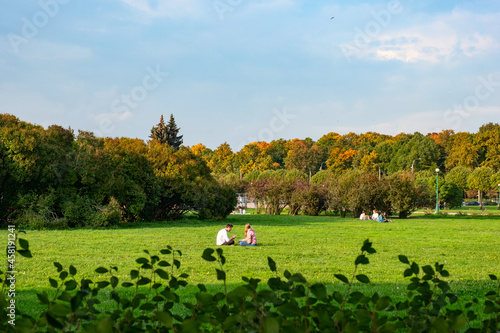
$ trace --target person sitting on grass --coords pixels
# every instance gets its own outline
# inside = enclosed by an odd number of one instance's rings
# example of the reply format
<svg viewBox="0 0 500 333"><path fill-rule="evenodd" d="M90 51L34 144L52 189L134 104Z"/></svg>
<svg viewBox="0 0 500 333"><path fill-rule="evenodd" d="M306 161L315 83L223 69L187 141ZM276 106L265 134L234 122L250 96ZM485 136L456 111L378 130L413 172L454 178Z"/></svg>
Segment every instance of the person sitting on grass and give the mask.
<svg viewBox="0 0 500 333"><path fill-rule="evenodd" d="M379 215L375 209L374 208L373 213L371 217L372 220L378 220L379 216Z"/></svg>
<svg viewBox="0 0 500 333"><path fill-rule="evenodd" d="M216 245L234 245L234 238L236 238L235 234L230 238L228 238L227 232L228 232L232 230L233 226L232 224L228 223L225 228L220 230L217 235L216 241Z"/></svg>
<svg viewBox="0 0 500 333"><path fill-rule="evenodd" d="M255 232L253 228L251 228L250 224L246 224L245 227L245 234L246 238L238 241L241 246L256 246L257 244L257 240Z"/></svg>
<svg viewBox="0 0 500 333"><path fill-rule="evenodd" d="M363 212L362 210L362 212L359 218L361 220L368 220L370 219L369 216L366 215L364 210Z"/></svg>
<svg viewBox="0 0 500 333"><path fill-rule="evenodd" d="M392 220L387 220L386 217L386 212L382 212L378 217L378 220L376 220L380 223L388 222L392 222Z"/></svg>

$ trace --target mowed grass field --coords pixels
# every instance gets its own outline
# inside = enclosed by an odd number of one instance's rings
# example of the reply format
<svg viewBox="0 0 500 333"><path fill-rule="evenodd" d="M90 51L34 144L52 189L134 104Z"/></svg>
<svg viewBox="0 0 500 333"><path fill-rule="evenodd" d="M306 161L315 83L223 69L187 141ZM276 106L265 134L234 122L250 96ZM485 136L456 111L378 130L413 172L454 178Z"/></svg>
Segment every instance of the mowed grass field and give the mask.
<svg viewBox="0 0 500 333"><path fill-rule="evenodd" d="M273 274L268 267L267 258L271 257L276 263L281 277L285 270L302 273L310 283L321 282L329 284L329 289L344 290L345 286L334 278L334 274L343 274L350 278L354 268L354 261L365 239L372 241L377 253L369 256L370 264L362 267L359 272L368 275L372 283L366 287L356 282L355 287L370 294L377 291L382 295L402 296L408 281L403 276L405 265L399 262L398 255L403 254L420 265L432 265L436 262L443 263L450 273L448 280L457 294L467 297L482 297L486 289L493 289L494 284L489 280L488 274L500 275L500 217L442 216L433 217L414 214L411 218L402 220L393 219L393 223L381 223L329 216L309 217L305 216L231 215L224 221L200 221L192 218L174 222L128 224L117 228L97 230L87 229L68 230L32 231L19 235L29 241L33 258L16 257L17 280L16 285L16 300L19 310L34 315L43 309L38 304L36 293L46 291L52 296L54 292L48 281L49 277L57 279L58 274L52 262L60 262L67 270L70 264L77 268L77 281L84 277L94 281L109 280L109 275L94 273L95 268L117 266L120 282L130 281L129 271L138 267L135 259L148 256L142 250L147 249L153 254L159 254L159 250L169 245L182 252L181 269L175 274L188 273L189 288L180 291L188 299L192 299L197 290L196 285L200 283L206 284L210 291L222 290L221 281L217 281L215 272L216 264L204 261L201 257L204 248L215 248L216 233L228 223L232 223L235 227L229 235L237 234L237 239L244 238L244 225L249 222L256 231L259 245L253 248L236 246L223 247L226 260L225 268L230 288L239 285L242 276L263 279L262 287ZM0 230L0 247L5 248L7 240L7 230ZM165 260L172 262L170 255Z"/></svg>

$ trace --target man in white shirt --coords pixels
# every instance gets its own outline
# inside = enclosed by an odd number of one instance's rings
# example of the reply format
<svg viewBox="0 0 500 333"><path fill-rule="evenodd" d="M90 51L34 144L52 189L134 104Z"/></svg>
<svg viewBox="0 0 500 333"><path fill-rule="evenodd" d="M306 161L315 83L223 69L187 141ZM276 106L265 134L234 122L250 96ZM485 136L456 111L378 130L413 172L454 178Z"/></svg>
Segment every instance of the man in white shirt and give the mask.
<svg viewBox="0 0 500 333"><path fill-rule="evenodd" d="M230 224L227 224L225 228L220 230L217 235L216 244L217 245L234 245L234 240L236 237L235 235L230 238L228 238L227 232L231 231L233 227L233 225L229 223Z"/></svg>

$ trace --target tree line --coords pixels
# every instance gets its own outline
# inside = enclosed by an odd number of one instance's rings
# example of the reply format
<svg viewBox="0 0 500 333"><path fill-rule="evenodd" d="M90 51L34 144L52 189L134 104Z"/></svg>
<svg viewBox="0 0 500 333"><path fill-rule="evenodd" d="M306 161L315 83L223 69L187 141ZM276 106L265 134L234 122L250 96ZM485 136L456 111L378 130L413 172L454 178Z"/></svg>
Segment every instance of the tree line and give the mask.
<svg viewBox="0 0 500 333"><path fill-rule="evenodd" d="M151 131L151 140L146 143L142 140L127 138L97 138L91 132L81 131L75 136L73 130L54 125L46 128L21 121L12 115L2 114L0 118L0 216L3 220L12 219L20 224L40 228L50 227L107 226L123 221L179 219L189 211L202 219L210 218L221 219L226 217L236 205L236 195L232 188L216 181L205 162L185 147L179 145L174 147L167 143L174 136L177 143L182 142L182 136L170 134L179 132L172 118L167 127L162 119Z"/></svg>
<svg viewBox="0 0 500 333"><path fill-rule="evenodd" d="M8 114L0 114L0 219L10 218L36 227L55 226L107 226L123 221L179 219L191 212L201 218L225 218L236 206L236 192L245 192L257 205L257 210L279 215L286 207L289 213L314 215L326 212L357 215L363 210L375 209L396 212L403 218L417 207L432 207L435 202L435 189L438 184L440 201L452 207L460 204L464 195L486 194L492 197L500 183L500 125L491 123L484 125L475 133L445 131L424 135L419 133L391 136L370 132L362 134L349 133L344 135L328 133L315 142L311 138L249 143L235 153L226 142L212 150L201 144L190 147L182 145L183 139L172 115L166 125L162 116L159 123L151 129L150 141L127 138L97 138L90 132L67 129L54 125L47 128L28 123Z"/></svg>

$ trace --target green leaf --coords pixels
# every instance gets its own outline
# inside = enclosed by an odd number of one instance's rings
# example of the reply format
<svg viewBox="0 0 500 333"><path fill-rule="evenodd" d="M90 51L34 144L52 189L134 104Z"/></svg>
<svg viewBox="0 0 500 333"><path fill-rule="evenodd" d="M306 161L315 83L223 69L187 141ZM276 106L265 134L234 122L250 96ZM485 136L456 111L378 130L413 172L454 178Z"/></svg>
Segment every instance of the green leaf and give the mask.
<svg viewBox="0 0 500 333"><path fill-rule="evenodd" d="M62 324L49 313L47 312L46 311L45 316L47 320L48 324L57 329L62 329L64 328L63 324Z"/></svg>
<svg viewBox="0 0 500 333"><path fill-rule="evenodd" d="M167 328L172 328L173 326L173 320L171 314L167 312L156 312L155 315L159 322L160 322Z"/></svg>
<svg viewBox="0 0 500 333"><path fill-rule="evenodd" d="M411 268L409 268L405 270L404 273L404 277L408 277L413 275L413 272Z"/></svg>
<svg viewBox="0 0 500 333"><path fill-rule="evenodd" d="M171 264L164 260L162 260L158 262L158 266L162 267L166 267L171 266Z"/></svg>
<svg viewBox="0 0 500 333"><path fill-rule="evenodd" d="M345 283L349 284L349 281L348 280L344 275L340 274L334 274L335 277Z"/></svg>
<svg viewBox="0 0 500 333"><path fill-rule="evenodd" d="M371 283L370 282L369 277L363 274L358 274L360 275L356 275L356 278L359 282L367 284L367 283Z"/></svg>
<svg viewBox="0 0 500 333"><path fill-rule="evenodd" d="M409 264L408 265L410 264L407 257L403 255L399 255L398 257L399 261L405 264Z"/></svg>
<svg viewBox="0 0 500 333"><path fill-rule="evenodd" d="M365 309L357 309L354 313L356 318L360 324L367 324L371 322L371 313Z"/></svg>
<svg viewBox="0 0 500 333"><path fill-rule="evenodd" d="M50 302L46 293L46 292L41 293L43 294L38 294L38 293L36 294L41 304L48 305Z"/></svg>
<svg viewBox="0 0 500 333"><path fill-rule="evenodd" d="M179 269L181 265L180 261L176 259L174 259L173 263L176 268Z"/></svg>
<svg viewBox="0 0 500 333"><path fill-rule="evenodd" d="M163 249L159 251L161 252L159 253L166 255L170 254L172 253L171 249Z"/></svg>
<svg viewBox="0 0 500 333"><path fill-rule="evenodd" d="M67 306L63 304L59 303L55 303L57 304L53 304L50 308L50 312L55 315L58 316L64 316L70 313L71 313L71 309Z"/></svg>
<svg viewBox="0 0 500 333"><path fill-rule="evenodd" d="M278 322L275 318L267 316L264 319L263 325L264 333L279 333L280 331L280 327Z"/></svg>
<svg viewBox="0 0 500 333"><path fill-rule="evenodd" d="M217 280L221 280L225 281L226 279L226 273L224 271L217 269L216 268L217 276Z"/></svg>
<svg viewBox="0 0 500 333"><path fill-rule="evenodd" d="M323 284L317 283L310 287L311 291L317 298L321 300L325 300L327 297L327 292L326 288Z"/></svg>
<svg viewBox="0 0 500 333"><path fill-rule="evenodd" d="M30 250L18 250L17 252L22 256L28 258L32 258L32 254L31 254Z"/></svg>
<svg viewBox="0 0 500 333"><path fill-rule="evenodd" d="M155 309L157 307L154 304L150 303L146 303L142 304L139 308L141 310L147 311L151 311Z"/></svg>
<svg viewBox="0 0 500 333"><path fill-rule="evenodd" d="M138 282L137 280L137 285L146 285L150 283L151 281L150 279L146 277L142 277L141 280L140 278Z"/></svg>
<svg viewBox="0 0 500 333"><path fill-rule="evenodd" d="M150 255L150 252L149 251L145 249L144 251L143 249L143 252L149 255Z"/></svg>
<svg viewBox="0 0 500 333"><path fill-rule="evenodd" d="M423 270L425 274L431 275L431 276L435 274L435 272L431 265L425 265L427 266L423 266L422 269Z"/></svg>
<svg viewBox="0 0 500 333"><path fill-rule="evenodd" d="M110 285L110 282L106 281L99 281L101 282L97 282L97 286L100 290L101 289L105 288Z"/></svg>
<svg viewBox="0 0 500 333"><path fill-rule="evenodd" d="M61 280L65 280L67 278L68 274L66 271L62 271L61 273L60 271L59 277Z"/></svg>
<svg viewBox="0 0 500 333"><path fill-rule="evenodd" d="M207 289L205 285L203 284L199 284L197 285L199 289L201 292L206 293L207 291Z"/></svg>
<svg viewBox="0 0 500 333"><path fill-rule="evenodd" d="M414 274L419 274L419 268L418 263L417 265L414 261L411 265L411 270L412 270Z"/></svg>
<svg viewBox="0 0 500 333"><path fill-rule="evenodd" d="M208 248L206 249L205 249L202 255L202 258L205 260L210 262L218 260L213 256L213 254L215 251L214 249Z"/></svg>
<svg viewBox="0 0 500 333"><path fill-rule="evenodd" d="M169 279L169 276L167 272L160 268L159 268L155 270L155 273L161 278L167 280Z"/></svg>
<svg viewBox="0 0 500 333"><path fill-rule="evenodd" d="M139 271L137 270L132 270L131 269L130 274L132 280L136 279L139 275Z"/></svg>
<svg viewBox="0 0 500 333"><path fill-rule="evenodd" d="M111 285L113 289L117 287L115 286L117 286L119 281L117 277L116 276L112 276L110 280Z"/></svg>
<svg viewBox="0 0 500 333"><path fill-rule="evenodd" d="M364 265L369 263L369 259L363 254L362 254L358 256L355 261L355 265L364 264Z"/></svg>
<svg viewBox="0 0 500 333"><path fill-rule="evenodd" d="M132 287L134 284L127 282L123 282L122 285L122 287L129 288L127 287Z"/></svg>
<svg viewBox="0 0 500 333"><path fill-rule="evenodd" d="M58 273L63 270L63 266L58 262L53 262L54 266L58 269L57 270Z"/></svg>
<svg viewBox="0 0 500 333"><path fill-rule="evenodd" d="M391 302L391 298L387 296L382 296L384 297L379 298L376 303L376 310L379 311L384 311L390 306Z"/></svg>
<svg viewBox="0 0 500 333"><path fill-rule="evenodd" d="M366 252L370 254L376 253L376 251L372 246L372 242L369 241L369 239L366 239L361 249L362 252Z"/></svg>
<svg viewBox="0 0 500 333"><path fill-rule="evenodd" d="M276 272L276 264L274 260L270 257L266 258L268 259L268 263L269 267L272 272Z"/></svg>
<svg viewBox="0 0 500 333"><path fill-rule="evenodd" d="M136 259L136 262L139 264L144 264L149 263L149 260L146 258L143 257Z"/></svg>
<svg viewBox="0 0 500 333"><path fill-rule="evenodd" d="M76 268L72 265L69 266L69 271L70 275L74 276L77 272Z"/></svg>
<svg viewBox="0 0 500 333"><path fill-rule="evenodd" d="M75 280L69 280L64 283L66 287L65 289L66 291L70 291L76 289L78 285L77 284Z"/></svg>
<svg viewBox="0 0 500 333"><path fill-rule="evenodd" d="M299 316L302 314L300 309L296 302L292 301L282 305L277 308L279 312L281 312L284 316L288 317L292 317Z"/></svg>
<svg viewBox="0 0 500 333"><path fill-rule="evenodd" d="M20 238L18 239L20 247L23 249L28 250L29 248L29 242L27 240Z"/></svg>
<svg viewBox="0 0 500 333"><path fill-rule="evenodd" d="M492 274L489 274L490 279L493 280L498 280L497 276Z"/></svg>
<svg viewBox="0 0 500 333"><path fill-rule="evenodd" d="M95 269L95 272L101 274L107 273L108 271L109 270L103 267L97 267L99 268Z"/></svg>
<svg viewBox="0 0 500 333"><path fill-rule="evenodd" d="M58 283L55 279L49 278L49 282L50 284L53 288L57 288L58 287Z"/></svg>
<svg viewBox="0 0 500 333"><path fill-rule="evenodd" d="M303 275L299 273L296 273L292 275L289 280L293 282L300 283L307 283L307 281L303 276Z"/></svg>

